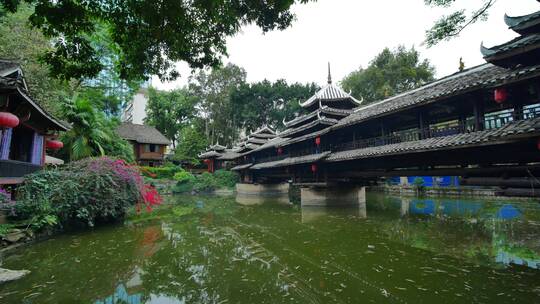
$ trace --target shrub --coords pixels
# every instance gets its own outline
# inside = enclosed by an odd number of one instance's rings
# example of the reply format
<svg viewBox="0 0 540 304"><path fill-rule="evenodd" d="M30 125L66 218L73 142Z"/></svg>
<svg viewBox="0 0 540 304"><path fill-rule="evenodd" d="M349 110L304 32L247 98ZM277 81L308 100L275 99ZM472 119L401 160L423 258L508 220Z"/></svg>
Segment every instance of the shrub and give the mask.
<svg viewBox="0 0 540 304"><path fill-rule="evenodd" d="M186 171L182 170L182 171L175 173L174 178L175 181L177 181L177 184L173 187L172 191L175 193L183 193L190 192L193 190L193 186L196 179L192 174Z"/></svg>
<svg viewBox="0 0 540 304"><path fill-rule="evenodd" d="M173 179L174 175L178 172L180 172L184 170L179 166L174 165L169 163L170 164L166 164L163 166L159 167L155 167L141 166L140 169L144 176L156 179Z"/></svg>
<svg viewBox="0 0 540 304"><path fill-rule="evenodd" d="M152 206L161 203L161 198L153 187L145 185L138 169L128 165L123 160L104 157L102 158L90 158L74 162L61 168L45 170L26 176L25 181L18 189L18 201L16 205L16 214L19 218L29 220L31 225L37 229L49 226L72 224L81 224L92 226L98 221L108 221L123 218L128 207L136 205L138 211L143 203L150 212Z"/></svg>
<svg viewBox="0 0 540 304"><path fill-rule="evenodd" d="M235 187L236 184L239 180L239 175L231 171L225 170L217 170L214 174L214 178L216 179L216 183L218 187L230 188Z"/></svg>
<svg viewBox="0 0 540 304"><path fill-rule="evenodd" d="M211 173L205 172L198 176L197 176L193 189L194 190L198 192L210 192L218 188L217 182L213 175Z"/></svg>

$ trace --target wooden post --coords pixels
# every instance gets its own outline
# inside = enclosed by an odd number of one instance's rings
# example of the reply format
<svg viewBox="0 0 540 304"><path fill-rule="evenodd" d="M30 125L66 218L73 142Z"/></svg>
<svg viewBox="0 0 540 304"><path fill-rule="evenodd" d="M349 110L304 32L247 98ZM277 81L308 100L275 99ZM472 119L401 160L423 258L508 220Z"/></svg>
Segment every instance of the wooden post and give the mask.
<svg viewBox="0 0 540 304"><path fill-rule="evenodd" d="M475 99L473 104L473 108L475 125L475 131L480 131L484 130L485 124L484 108L483 105L482 100Z"/></svg>
<svg viewBox="0 0 540 304"><path fill-rule="evenodd" d="M419 135L419 139L423 139L426 138L426 133L424 129L425 129L426 125L425 123L423 110L419 110L418 113L418 121Z"/></svg>

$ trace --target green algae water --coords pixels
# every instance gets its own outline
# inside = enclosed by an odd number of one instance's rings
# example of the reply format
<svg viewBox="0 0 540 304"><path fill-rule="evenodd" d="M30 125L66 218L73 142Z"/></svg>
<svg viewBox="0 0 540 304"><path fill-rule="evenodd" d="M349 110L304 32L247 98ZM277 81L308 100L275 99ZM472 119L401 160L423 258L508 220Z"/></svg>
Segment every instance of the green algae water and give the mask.
<svg viewBox="0 0 540 304"><path fill-rule="evenodd" d="M66 234L14 251L2 257L2 267L12 269L29 269L32 273L21 280L0 285L0 303L130 303L461 303L540 303L540 205L536 202L525 202L449 199L418 199L369 194L366 206L343 209L301 208L278 200L261 203L254 200L217 197L173 197L170 204L162 207L154 213L121 225L104 227L87 232Z"/></svg>

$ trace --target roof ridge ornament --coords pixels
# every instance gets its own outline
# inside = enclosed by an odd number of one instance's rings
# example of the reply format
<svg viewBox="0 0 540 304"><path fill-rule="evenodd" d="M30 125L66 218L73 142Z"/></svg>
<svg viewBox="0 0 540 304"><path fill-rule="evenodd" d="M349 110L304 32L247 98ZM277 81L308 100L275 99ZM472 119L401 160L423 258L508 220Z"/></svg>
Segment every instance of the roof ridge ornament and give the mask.
<svg viewBox="0 0 540 304"><path fill-rule="evenodd" d="M328 84L332 84L331 71L330 66L330 62L328 62Z"/></svg>

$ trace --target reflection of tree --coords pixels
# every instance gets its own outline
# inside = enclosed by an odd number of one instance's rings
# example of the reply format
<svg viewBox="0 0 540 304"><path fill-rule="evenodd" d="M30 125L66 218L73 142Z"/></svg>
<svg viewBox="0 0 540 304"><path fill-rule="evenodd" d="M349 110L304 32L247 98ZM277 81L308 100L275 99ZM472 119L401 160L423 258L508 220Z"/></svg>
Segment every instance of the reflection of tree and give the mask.
<svg viewBox="0 0 540 304"><path fill-rule="evenodd" d="M481 264L507 263L512 259L516 260L521 264L536 264L539 256L540 246L533 241L540 231L536 225L531 225L527 220L528 214L536 216L539 212L537 208L528 208L521 203L515 206L508 202L500 203L441 199L437 200L427 199L391 198L385 197L375 201L375 205L370 207L389 212L385 208L392 206L397 209L395 201L400 200L402 205L398 207L401 214L410 213L401 220L389 219L385 221L379 221L382 229L390 239L418 248L471 260ZM385 200L389 202L385 207L381 207Z"/></svg>
<svg viewBox="0 0 540 304"><path fill-rule="evenodd" d="M34 293L40 293L39 298L35 303L92 302L98 297L104 298L112 294L119 282L126 282L133 274L135 267L140 261L135 254L137 242L142 232L139 228L135 227L130 228L113 226L100 228L96 230L75 235L67 235L59 236L54 240L37 243L27 250L21 251L16 258L15 262L11 264L9 258L4 261L4 266L16 269L28 269L32 271L32 275L19 282L18 288L22 290L30 290ZM12 300L9 296L1 299L7 303L19 303L14 294ZM4 288L0 290L0 294L5 292Z"/></svg>

